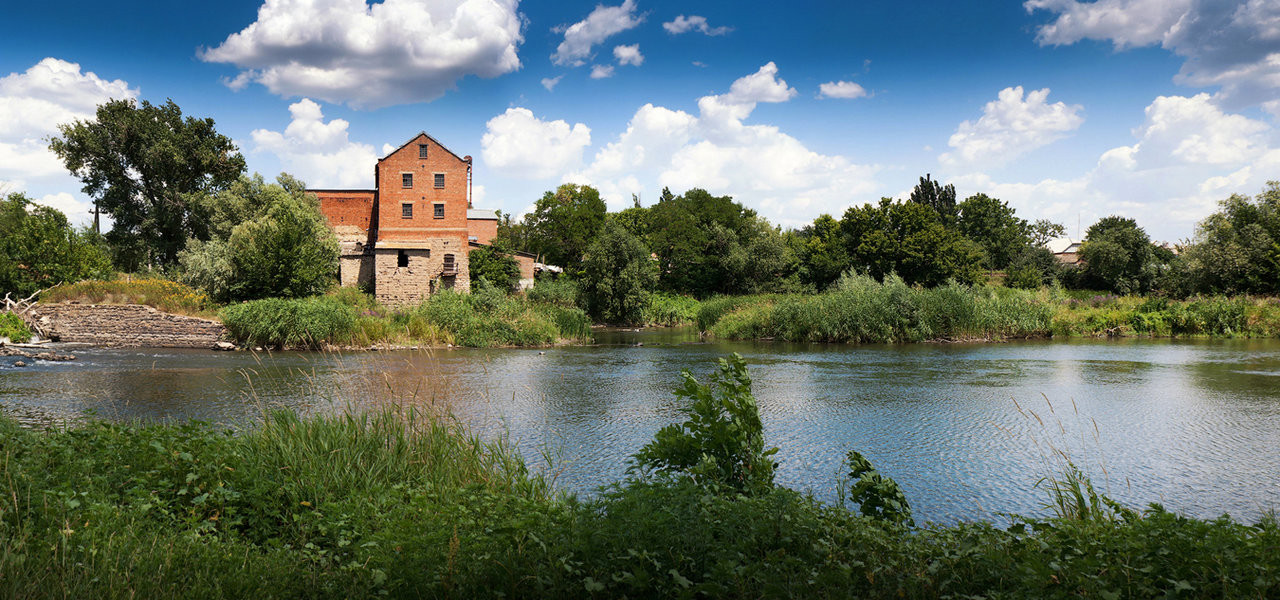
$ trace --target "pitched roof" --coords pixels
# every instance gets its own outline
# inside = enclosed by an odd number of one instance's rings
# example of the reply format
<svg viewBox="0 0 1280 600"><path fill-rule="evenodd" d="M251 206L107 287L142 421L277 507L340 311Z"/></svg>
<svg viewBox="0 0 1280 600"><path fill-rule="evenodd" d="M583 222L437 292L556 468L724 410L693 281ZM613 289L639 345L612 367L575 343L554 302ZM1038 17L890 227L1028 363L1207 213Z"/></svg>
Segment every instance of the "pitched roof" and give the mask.
<svg viewBox="0 0 1280 600"><path fill-rule="evenodd" d="M467 209L467 220L498 220L499 218L495 209Z"/></svg>
<svg viewBox="0 0 1280 600"><path fill-rule="evenodd" d="M1078 251L1082 242L1073 240L1068 237L1064 237L1051 240L1045 243L1044 247L1056 254Z"/></svg>
<svg viewBox="0 0 1280 600"><path fill-rule="evenodd" d="M424 131L420 131L384 157L380 158L378 162L382 162L392 155L398 152L419 138L425 136L441 148L448 152L461 162L466 162L464 158L458 155L436 139L428 134Z"/></svg>

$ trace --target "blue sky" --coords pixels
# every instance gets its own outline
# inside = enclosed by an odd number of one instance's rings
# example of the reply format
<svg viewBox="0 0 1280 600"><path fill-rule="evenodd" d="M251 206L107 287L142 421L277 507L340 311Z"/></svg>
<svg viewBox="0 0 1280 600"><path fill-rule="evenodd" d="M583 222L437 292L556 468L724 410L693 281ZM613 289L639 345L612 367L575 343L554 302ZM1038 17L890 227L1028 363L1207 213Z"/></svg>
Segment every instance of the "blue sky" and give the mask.
<svg viewBox="0 0 1280 600"><path fill-rule="evenodd" d="M902 197L924 172L954 183L961 195L983 192L1011 202L1025 219L1051 218L1074 230L1110 213L1134 217L1157 239L1174 241L1192 236L1195 223L1230 193L1257 194L1268 179L1280 179L1280 142L1274 130L1280 109L1280 0L1032 0L1025 2L659 2L651 0L519 3L515 0L260 0L245 2L26 3L6 7L7 35L0 40L0 186L26 192L84 222L88 198L43 147L57 122L86 116L107 97L172 98L187 114L210 117L240 145L253 172L292 172L317 187L371 187L374 160L423 129L459 153L475 156L476 204L521 214L545 191L563 182L589 183L601 189L614 209L629 206L634 192L648 205L666 185L677 193L696 186L737 198L774 222L790 227L885 196Z"/></svg>

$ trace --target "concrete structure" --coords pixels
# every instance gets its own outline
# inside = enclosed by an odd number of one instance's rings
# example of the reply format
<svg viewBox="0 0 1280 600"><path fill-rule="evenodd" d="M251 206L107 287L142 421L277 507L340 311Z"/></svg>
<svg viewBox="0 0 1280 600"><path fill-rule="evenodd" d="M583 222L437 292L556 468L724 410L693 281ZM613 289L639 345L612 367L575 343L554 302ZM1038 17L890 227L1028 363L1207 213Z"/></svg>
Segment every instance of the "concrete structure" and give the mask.
<svg viewBox="0 0 1280 600"><path fill-rule="evenodd" d="M74 342L110 346L148 347L211 348L228 338L225 327L218 321L165 313L148 306L130 305L42 304L30 310L24 317L44 330L52 339L62 342Z"/></svg>
<svg viewBox="0 0 1280 600"><path fill-rule="evenodd" d="M371 287L380 303L396 306L416 304L442 289L470 292L468 255L471 244L489 244L497 234L497 211L471 208L470 199L472 157L458 155L422 131L376 163L374 190L312 189L340 243L340 281L343 286ZM532 272L532 257L528 258Z"/></svg>

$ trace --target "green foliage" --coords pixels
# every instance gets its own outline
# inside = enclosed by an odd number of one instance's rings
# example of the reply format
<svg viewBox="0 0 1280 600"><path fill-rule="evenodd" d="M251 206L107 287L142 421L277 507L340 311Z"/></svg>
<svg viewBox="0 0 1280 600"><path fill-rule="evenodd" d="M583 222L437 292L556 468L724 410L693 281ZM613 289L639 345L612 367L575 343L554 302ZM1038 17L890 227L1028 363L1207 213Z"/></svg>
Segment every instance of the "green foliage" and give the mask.
<svg viewBox="0 0 1280 600"><path fill-rule="evenodd" d="M880 474L868 459L856 450L850 450L845 460L849 468L848 476L852 483L849 493L849 500L858 505L860 513L866 516L895 523L913 525L910 507L904 493L894 480Z"/></svg>
<svg viewBox="0 0 1280 600"><path fill-rule="evenodd" d="M434 295L410 312L407 317L420 316L427 322L448 333L455 345L477 347L508 346L547 346L562 340L580 340L589 338L589 320L581 310L553 304L539 303L518 295L507 295L494 287L469 295L446 291Z"/></svg>
<svg viewBox="0 0 1280 600"><path fill-rule="evenodd" d="M25 343L31 340L32 333L26 323L17 315L9 312L0 312L0 338L8 338L11 342L18 343Z"/></svg>
<svg viewBox="0 0 1280 600"><path fill-rule="evenodd" d="M777 448L765 448L762 425L745 362L739 354L720 360L718 371L712 374L709 384L702 384L688 371L682 372L682 384L674 394L690 404L681 410L687 418L685 422L666 426L655 435L655 439L644 447L633 457L634 467L642 471L689 478L706 489L746 493L765 491L772 487L775 464L770 457L777 452Z"/></svg>
<svg viewBox="0 0 1280 600"><path fill-rule="evenodd" d="M944 227L934 211L926 205L912 202L899 203L886 198L877 206L867 205L848 208L840 224L852 266L880 279L895 272L908 283L935 286L952 279L965 283L976 283L982 279L983 252L977 245L951 229Z"/></svg>
<svg viewBox="0 0 1280 600"><path fill-rule="evenodd" d="M643 324L645 310L649 302L649 295L656 285L657 275L654 263L650 259L648 250L640 240L619 225L610 222L589 249L583 264L584 274L580 291L580 298L591 316L599 321L620 325Z"/></svg>
<svg viewBox="0 0 1280 600"><path fill-rule="evenodd" d="M213 237L207 241L192 240L179 256L186 282L205 290L215 299L222 302L276 297L297 298L321 293L334 283L338 258L338 243L321 212L316 197L306 192L304 184L287 175L281 175L275 184L267 184L259 174L251 178L243 177L228 189L217 194L202 196L198 202L201 210L211 215Z"/></svg>
<svg viewBox="0 0 1280 600"><path fill-rule="evenodd" d="M1052 307L1032 293L1015 290L967 286L957 283L926 289L908 286L902 278L892 275L879 282L870 276L849 272L829 292L817 295L785 295L739 299L735 302L706 301L699 315L699 326L709 329L717 337L732 339L773 339L795 341L871 343L906 342L941 339L997 339L1044 336L1050 334Z"/></svg>
<svg viewBox="0 0 1280 600"><path fill-rule="evenodd" d="M89 278L100 278L109 275L109 261L91 233L75 231L61 212L52 208L35 204L23 195L14 193L0 200L0 297L7 293L23 298L41 289L63 283L70 283Z"/></svg>
<svg viewBox="0 0 1280 600"><path fill-rule="evenodd" d="M1189 293L1224 294L1280 294L1280 182L1272 181L1256 198L1234 195L1221 202L1218 211L1207 217L1198 225L1194 242L1186 248L1179 261L1187 273L1182 291Z"/></svg>
<svg viewBox="0 0 1280 600"><path fill-rule="evenodd" d="M498 252L492 246L482 246L471 249L468 255L468 268L471 280L471 286L474 291L482 280L486 281L503 291L511 291L518 285L520 278L520 271L519 264L512 256Z"/></svg>
<svg viewBox="0 0 1280 600"><path fill-rule="evenodd" d="M909 202L932 209L935 214L943 225L950 226L955 220L957 212L957 198L954 185L949 184L943 187L937 180L931 180L928 174L921 178L909 196Z"/></svg>
<svg viewBox="0 0 1280 600"><path fill-rule="evenodd" d="M548 277L544 276L536 280L535 285L525 293L531 302L550 304L570 308L579 306L578 298L579 294L577 284L571 279L564 277Z"/></svg>
<svg viewBox="0 0 1280 600"><path fill-rule="evenodd" d="M603 228L606 217L606 205L595 188L573 184L563 184L553 192L548 191L537 202L533 211L526 216L523 225L527 233L529 247L525 248L544 257L543 262L559 266L576 273L588 248Z"/></svg>
<svg viewBox="0 0 1280 600"><path fill-rule="evenodd" d="M1061 224L1050 221L1046 219L1038 219L1028 227L1029 242L1032 247L1041 247L1051 240L1066 236L1066 228Z"/></svg>
<svg viewBox="0 0 1280 600"><path fill-rule="evenodd" d="M1055 256L1045 247L1028 245L1014 258L1007 270L1007 285L1014 288L1025 289L1038 289L1043 286L1052 284L1057 278L1057 274L1061 269Z"/></svg>
<svg viewBox="0 0 1280 600"><path fill-rule="evenodd" d="M204 217L191 200L191 193L214 191L233 182L244 171L245 163L231 139L216 132L213 119L184 118L179 107L170 100L162 105L127 100L111 100L97 107L94 119L58 125L60 136L52 139L49 147L84 184L83 191L96 199L96 206L115 221L106 239L116 249L117 267L131 273L144 266L170 266L176 264L178 252L184 248L188 236L206 240L209 235Z"/></svg>
<svg viewBox="0 0 1280 600"><path fill-rule="evenodd" d="M840 222L825 214L820 216L811 224L802 229L797 236L797 248L795 252L799 263L798 274L801 281L822 291L835 282L850 266L850 259L841 234Z"/></svg>
<svg viewBox="0 0 1280 600"><path fill-rule="evenodd" d="M356 313L352 308L330 298L314 298L292 299L270 298L227 306L220 311L219 316L233 338L246 344L287 348L321 348L328 343L339 343L350 338L356 327Z"/></svg>
<svg viewBox="0 0 1280 600"><path fill-rule="evenodd" d="M700 308L700 302L692 297L675 295L664 293L654 293L649 296L648 303L644 310L643 320L646 325L669 326L687 325L695 322Z"/></svg>
<svg viewBox="0 0 1280 600"><path fill-rule="evenodd" d="M1029 227L1026 221L1016 216L1014 210L1005 203L984 194L978 194L961 202L957 208L956 227L960 233L983 248L986 258L986 266L991 269L1006 269L1023 250L1030 245Z"/></svg>
<svg viewBox="0 0 1280 600"><path fill-rule="evenodd" d="M1100 220L1087 230L1085 242L1080 252L1081 259L1085 264L1085 274L1091 286L1123 294L1134 293L1144 293L1150 290L1159 270L1152 245L1148 236L1132 219L1110 216Z"/></svg>

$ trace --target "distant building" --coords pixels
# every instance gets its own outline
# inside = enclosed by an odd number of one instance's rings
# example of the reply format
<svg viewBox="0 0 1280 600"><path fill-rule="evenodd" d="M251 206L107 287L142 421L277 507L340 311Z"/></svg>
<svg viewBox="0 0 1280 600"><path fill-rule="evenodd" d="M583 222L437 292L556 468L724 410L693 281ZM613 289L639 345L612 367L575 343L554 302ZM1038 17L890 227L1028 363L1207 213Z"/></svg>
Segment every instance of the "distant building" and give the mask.
<svg viewBox="0 0 1280 600"><path fill-rule="evenodd" d="M1079 251L1084 242L1065 237L1051 240L1046 243L1044 247L1054 254L1055 258L1062 264L1071 265L1077 265L1080 261Z"/></svg>
<svg viewBox="0 0 1280 600"><path fill-rule="evenodd" d="M498 218L496 211L471 208L470 194L472 157L457 155L423 131L378 161L375 167L375 188L359 190L319 189L308 190L319 197L321 209L340 242L340 281L343 286L371 286L379 302L395 306L416 304L440 290L451 289L465 293L470 289L468 254L473 245L488 245L496 235ZM534 269L534 257L521 253L514 258L521 264L522 282L527 269L531 286Z"/></svg>

